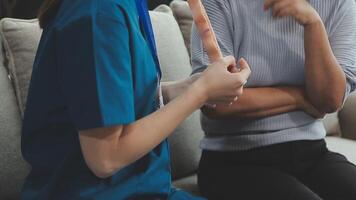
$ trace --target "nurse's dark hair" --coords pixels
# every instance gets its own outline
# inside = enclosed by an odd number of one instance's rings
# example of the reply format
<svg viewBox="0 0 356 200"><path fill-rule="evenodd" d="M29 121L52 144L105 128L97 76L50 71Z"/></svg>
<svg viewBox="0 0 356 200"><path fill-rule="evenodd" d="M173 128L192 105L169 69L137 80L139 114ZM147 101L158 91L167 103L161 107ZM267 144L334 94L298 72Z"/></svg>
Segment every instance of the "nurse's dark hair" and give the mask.
<svg viewBox="0 0 356 200"><path fill-rule="evenodd" d="M40 26L42 28L46 27L50 21L54 18L59 8L61 1L62 0L44 0L44 1L41 6L38 13L38 17Z"/></svg>

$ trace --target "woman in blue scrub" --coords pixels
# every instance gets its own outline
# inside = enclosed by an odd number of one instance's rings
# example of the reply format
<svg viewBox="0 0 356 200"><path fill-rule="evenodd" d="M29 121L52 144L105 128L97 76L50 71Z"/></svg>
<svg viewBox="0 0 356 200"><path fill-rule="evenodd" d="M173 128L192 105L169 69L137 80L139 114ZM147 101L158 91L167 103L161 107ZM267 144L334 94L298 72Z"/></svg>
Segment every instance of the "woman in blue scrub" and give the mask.
<svg viewBox="0 0 356 200"><path fill-rule="evenodd" d="M241 71L234 73L229 72L228 66L236 66L234 57L226 57L211 66L203 73L178 82L160 84L160 73L151 26L145 0L46 0L39 13L40 25L44 29L34 65L24 122L22 141L23 156L31 164L32 169L24 184L22 199L27 200L57 199L62 200L82 199L111 200L136 199L140 200L167 199L200 199L172 188L171 182L169 152L166 139L170 134L186 117L206 103L229 103L236 100L241 93L243 85L250 73L247 63L240 60ZM160 92L168 104L159 110Z"/></svg>

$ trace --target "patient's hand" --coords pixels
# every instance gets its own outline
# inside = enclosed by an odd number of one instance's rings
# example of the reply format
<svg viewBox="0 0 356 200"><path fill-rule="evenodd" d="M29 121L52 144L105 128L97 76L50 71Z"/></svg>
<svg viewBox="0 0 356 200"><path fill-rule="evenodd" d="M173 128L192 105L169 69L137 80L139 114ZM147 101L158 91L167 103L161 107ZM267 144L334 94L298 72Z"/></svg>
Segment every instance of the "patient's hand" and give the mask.
<svg viewBox="0 0 356 200"><path fill-rule="evenodd" d="M320 119L324 118L326 114L327 113L323 113L319 111L308 101L306 101L304 105L304 111L315 118Z"/></svg>
<svg viewBox="0 0 356 200"><path fill-rule="evenodd" d="M312 7L308 1L309 0L265 0L264 8L265 10L272 9L273 15L275 17L282 17L291 16L295 18L298 23L304 26L306 26L315 22L319 22L320 21L320 17L316 10Z"/></svg>
<svg viewBox="0 0 356 200"><path fill-rule="evenodd" d="M315 118L320 119L325 117L326 113L321 112L316 108L312 104L308 99L305 90L302 88L298 88L296 92L293 94L296 94L295 98L296 98L299 109L303 110L304 111Z"/></svg>

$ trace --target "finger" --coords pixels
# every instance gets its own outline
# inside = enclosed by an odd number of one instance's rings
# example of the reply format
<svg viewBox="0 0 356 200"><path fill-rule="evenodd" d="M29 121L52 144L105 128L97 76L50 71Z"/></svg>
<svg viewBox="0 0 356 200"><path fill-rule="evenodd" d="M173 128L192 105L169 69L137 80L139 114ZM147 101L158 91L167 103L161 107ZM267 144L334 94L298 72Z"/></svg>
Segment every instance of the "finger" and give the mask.
<svg viewBox="0 0 356 200"><path fill-rule="evenodd" d="M241 95L242 97L243 91L243 87L240 87L240 89L239 87L235 93L235 94L236 97L234 98L238 97L238 99Z"/></svg>
<svg viewBox="0 0 356 200"><path fill-rule="evenodd" d="M228 68L230 66L236 66L236 59L232 56L228 56L224 57L221 61L224 66L224 67Z"/></svg>
<svg viewBox="0 0 356 200"><path fill-rule="evenodd" d="M217 104L211 103L206 103L204 106L211 108L216 108L217 106Z"/></svg>
<svg viewBox="0 0 356 200"><path fill-rule="evenodd" d="M234 64L229 66L228 69L229 72L233 73L237 73L239 71L237 67L237 63L235 62Z"/></svg>
<svg viewBox="0 0 356 200"><path fill-rule="evenodd" d="M272 7L270 6L274 6L272 5L279 1L281 0L266 0L264 4L264 11L266 11Z"/></svg>
<svg viewBox="0 0 356 200"><path fill-rule="evenodd" d="M308 105L305 110L305 111L315 118L320 119L318 118L323 118L325 115L325 113L322 113L312 105L310 104L308 104Z"/></svg>
<svg viewBox="0 0 356 200"><path fill-rule="evenodd" d="M230 96L228 97L224 97L216 99L215 99L212 101L210 102L209 100L209 103L215 103L213 104L220 103L228 103L233 102L236 97L237 96Z"/></svg>
<svg viewBox="0 0 356 200"><path fill-rule="evenodd" d="M286 8L279 12L276 16L279 17L284 17L288 16L292 14L292 10L294 10L290 7L286 7Z"/></svg>
<svg viewBox="0 0 356 200"><path fill-rule="evenodd" d="M226 105L232 102L236 102L238 101L238 97L240 96L229 96L231 97L227 97L216 99L213 100L208 102L210 104L224 104Z"/></svg>
<svg viewBox="0 0 356 200"><path fill-rule="evenodd" d="M229 66L228 71L232 73L236 73L240 71L239 70L236 66L237 65L233 66Z"/></svg>
<svg viewBox="0 0 356 200"><path fill-rule="evenodd" d="M322 113L315 108L313 112L315 113L313 114L315 118L320 119L324 117L325 117L325 113Z"/></svg>
<svg viewBox="0 0 356 200"><path fill-rule="evenodd" d="M272 15L275 17L279 16L279 13L284 10L289 6L290 2L288 1L281 1L273 5L272 10L273 10Z"/></svg>
<svg viewBox="0 0 356 200"><path fill-rule="evenodd" d="M249 64L247 62L244 58L240 58L238 62L240 68L249 68Z"/></svg>
<svg viewBox="0 0 356 200"><path fill-rule="evenodd" d="M238 73L239 77L240 81L239 79L240 85L238 86L241 86L245 84L246 84L246 80L247 80L251 73L250 67L249 66L247 62L244 58L242 58L239 60L240 72Z"/></svg>
<svg viewBox="0 0 356 200"><path fill-rule="evenodd" d="M205 106L212 108L215 108L229 105L230 103L231 102L223 101L211 101L213 102L209 102L209 104L205 104Z"/></svg>
<svg viewBox="0 0 356 200"><path fill-rule="evenodd" d="M222 103L217 103L215 108L219 107L222 108L226 107L230 107L234 105L234 102L220 102Z"/></svg>

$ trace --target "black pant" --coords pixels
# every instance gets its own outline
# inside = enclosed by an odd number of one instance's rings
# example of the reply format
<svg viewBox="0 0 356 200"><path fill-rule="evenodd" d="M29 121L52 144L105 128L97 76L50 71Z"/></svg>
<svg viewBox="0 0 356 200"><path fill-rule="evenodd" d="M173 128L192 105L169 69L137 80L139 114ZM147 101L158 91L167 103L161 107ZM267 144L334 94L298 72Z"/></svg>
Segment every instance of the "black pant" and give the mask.
<svg viewBox="0 0 356 200"><path fill-rule="evenodd" d="M0 19L1 19L5 17L12 17L12 10L14 6L15 2L15 0L0 0Z"/></svg>
<svg viewBox="0 0 356 200"><path fill-rule="evenodd" d="M45 0L16 0L16 4L15 5L13 9L13 13L12 17L16 18L27 19L31 19L36 17L38 13L38 11L40 7Z"/></svg>
<svg viewBox="0 0 356 200"><path fill-rule="evenodd" d="M203 151L198 174L198 180L201 194L210 200L322 200L356 200L356 166L347 161L344 156L329 151L324 140L317 141L299 141L274 145L241 152L225 152Z"/></svg>

